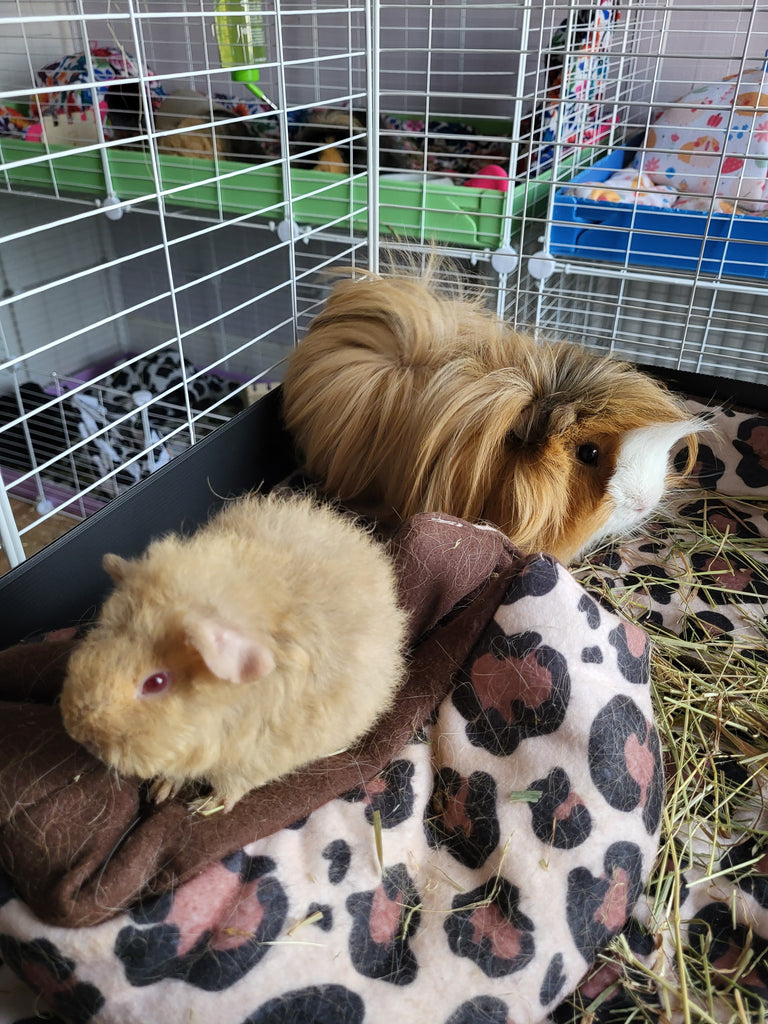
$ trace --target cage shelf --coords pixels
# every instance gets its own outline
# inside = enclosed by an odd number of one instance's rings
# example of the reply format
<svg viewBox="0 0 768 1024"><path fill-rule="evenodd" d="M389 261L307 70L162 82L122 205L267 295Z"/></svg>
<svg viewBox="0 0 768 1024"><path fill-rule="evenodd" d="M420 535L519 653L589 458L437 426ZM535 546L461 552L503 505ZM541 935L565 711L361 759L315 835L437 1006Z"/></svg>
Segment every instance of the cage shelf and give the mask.
<svg viewBox="0 0 768 1024"><path fill-rule="evenodd" d="M8 191L28 191L97 200L105 195L104 155L107 159L113 191L123 201L151 202L161 195L168 206L237 215L250 214L270 222L288 217L282 168L278 162L263 165L226 160L213 161L161 154L157 158L160 179L156 182L150 153L112 147L103 151L1 139L0 152L5 165L2 171ZM502 241L505 217L510 215L519 228L523 215L539 216L545 206L552 178L551 169L514 188L509 214L506 194L496 189L458 186L443 178L415 174L382 176L379 182L379 221L382 234L410 239L494 250ZM352 227L360 232L368 230L368 187L366 177L299 169L290 169L292 220L305 225L329 225L352 218ZM591 151L587 149L563 158L559 170L583 166Z"/></svg>

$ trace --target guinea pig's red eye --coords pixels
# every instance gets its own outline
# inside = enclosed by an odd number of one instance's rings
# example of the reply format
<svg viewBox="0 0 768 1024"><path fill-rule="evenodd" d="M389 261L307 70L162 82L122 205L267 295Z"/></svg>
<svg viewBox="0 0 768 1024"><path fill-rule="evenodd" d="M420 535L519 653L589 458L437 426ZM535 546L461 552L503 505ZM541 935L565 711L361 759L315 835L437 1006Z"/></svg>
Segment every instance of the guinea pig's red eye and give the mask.
<svg viewBox="0 0 768 1024"><path fill-rule="evenodd" d="M586 465L597 465L600 453L599 447L590 441L579 446L576 453L579 461Z"/></svg>
<svg viewBox="0 0 768 1024"><path fill-rule="evenodd" d="M161 671L153 674L147 677L142 684L141 689L141 696L147 696L157 694L167 689L170 684L171 678L168 672Z"/></svg>

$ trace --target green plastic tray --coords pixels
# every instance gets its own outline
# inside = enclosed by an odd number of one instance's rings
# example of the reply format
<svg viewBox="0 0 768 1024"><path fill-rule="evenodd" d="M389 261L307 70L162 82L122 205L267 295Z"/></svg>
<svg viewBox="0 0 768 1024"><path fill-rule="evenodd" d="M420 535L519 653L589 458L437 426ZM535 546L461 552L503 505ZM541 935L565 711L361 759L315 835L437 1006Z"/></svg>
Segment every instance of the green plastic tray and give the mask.
<svg viewBox="0 0 768 1024"><path fill-rule="evenodd" d="M236 215L251 213L266 220L281 221L291 216L300 225L337 225L340 229L351 220L355 231L367 230L367 182L363 179L350 180L347 176L308 170L291 170L291 207L284 199L281 167L219 160L217 178L214 161L161 154L158 160L160 181L156 184L149 153L113 147L105 151L115 194L122 200L154 202L162 191L166 205ZM496 249L502 237L505 194L494 190L447 186L437 181L389 181L383 175L379 184L379 215L381 232L404 238L482 249ZM107 193L100 152L59 146L50 146L3 138L0 142L0 187L100 199ZM546 201L551 174L547 172L514 190L512 210L512 232L524 212L535 216ZM48 153L48 157L35 163L25 162Z"/></svg>

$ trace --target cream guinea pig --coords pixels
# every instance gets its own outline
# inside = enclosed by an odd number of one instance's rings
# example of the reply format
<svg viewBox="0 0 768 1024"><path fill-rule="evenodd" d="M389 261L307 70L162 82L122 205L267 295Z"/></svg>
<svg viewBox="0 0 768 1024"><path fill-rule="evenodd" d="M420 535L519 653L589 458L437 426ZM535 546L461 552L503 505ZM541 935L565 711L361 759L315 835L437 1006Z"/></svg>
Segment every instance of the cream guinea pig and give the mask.
<svg viewBox="0 0 768 1024"><path fill-rule="evenodd" d="M154 799L163 799L194 779L211 784L213 800L230 809L247 791L355 743L389 706L404 675L405 614L399 606L393 567L383 547L350 518L309 498L250 495L229 503L190 538L170 535L154 541L137 561L106 554L103 563L117 585L100 610L96 623L72 653L61 695L62 720L69 734L121 774L154 780Z"/></svg>

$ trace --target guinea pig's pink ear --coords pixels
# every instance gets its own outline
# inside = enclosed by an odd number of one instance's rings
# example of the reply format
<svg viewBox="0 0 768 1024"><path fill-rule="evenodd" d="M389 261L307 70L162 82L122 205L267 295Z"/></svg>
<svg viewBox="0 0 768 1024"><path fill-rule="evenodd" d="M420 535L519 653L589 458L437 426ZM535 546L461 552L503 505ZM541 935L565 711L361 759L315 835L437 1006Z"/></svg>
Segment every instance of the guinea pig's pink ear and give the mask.
<svg viewBox="0 0 768 1024"><path fill-rule="evenodd" d="M275 667L274 656L268 646L260 640L251 637L235 627L230 626L211 616L188 616L185 621L185 628L188 641L197 651L211 673L219 679L237 683L254 682L270 673Z"/></svg>
<svg viewBox="0 0 768 1024"><path fill-rule="evenodd" d="M103 556L102 564L104 569L116 583L122 582L126 577L130 569L131 563L127 560L116 554L112 553L108 553Z"/></svg>

